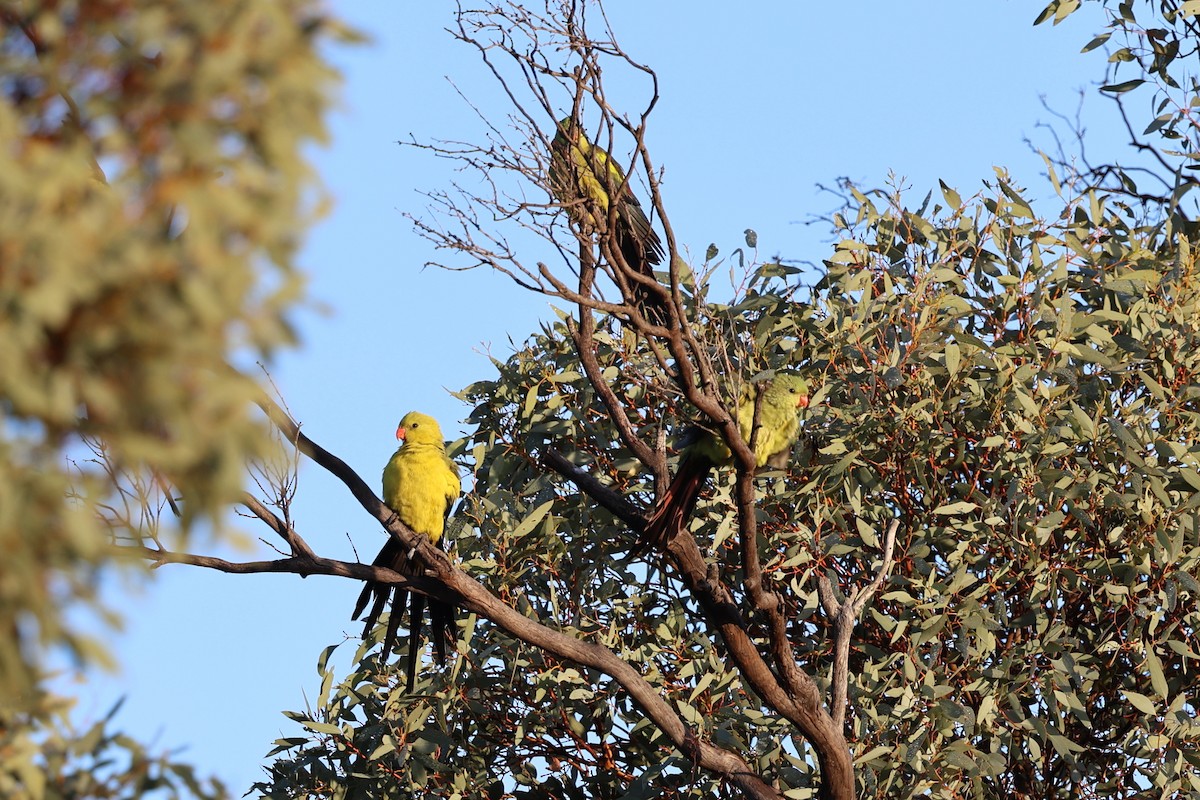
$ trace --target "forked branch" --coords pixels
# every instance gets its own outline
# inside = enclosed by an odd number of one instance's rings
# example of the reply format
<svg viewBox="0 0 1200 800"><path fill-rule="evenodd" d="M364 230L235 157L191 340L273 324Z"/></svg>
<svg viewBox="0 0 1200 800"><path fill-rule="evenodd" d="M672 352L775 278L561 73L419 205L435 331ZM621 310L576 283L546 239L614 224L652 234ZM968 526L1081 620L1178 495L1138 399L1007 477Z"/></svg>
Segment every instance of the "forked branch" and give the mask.
<svg viewBox="0 0 1200 800"><path fill-rule="evenodd" d="M894 518L885 530L879 565L871 581L867 585L856 587L842 602L837 600L831 581L824 574L818 580L818 593L823 609L834 625L834 651L831 675L831 705L834 719L840 730L845 720L848 690L850 639L859 615L890 574L894 563L894 547L900 520Z"/></svg>

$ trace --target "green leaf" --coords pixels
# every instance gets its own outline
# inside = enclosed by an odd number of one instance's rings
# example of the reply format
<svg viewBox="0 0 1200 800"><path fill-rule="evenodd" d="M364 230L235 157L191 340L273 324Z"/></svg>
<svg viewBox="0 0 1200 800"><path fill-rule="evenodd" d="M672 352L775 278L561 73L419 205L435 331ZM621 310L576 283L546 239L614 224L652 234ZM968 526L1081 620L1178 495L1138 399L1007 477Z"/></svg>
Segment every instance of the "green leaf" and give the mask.
<svg viewBox="0 0 1200 800"><path fill-rule="evenodd" d="M373 750L369 756L369 760L374 761L378 760L389 753L394 752L396 748L394 739L389 736L385 736L383 740L379 746Z"/></svg>
<svg viewBox="0 0 1200 800"><path fill-rule="evenodd" d="M301 723L304 727L316 733L336 736L340 736L342 732L341 728L337 725L310 720L303 720Z"/></svg>
<svg viewBox="0 0 1200 800"><path fill-rule="evenodd" d="M955 376L959 370L961 359L961 354L960 349L957 343L951 342L946 345L944 352L946 368L951 377Z"/></svg>
<svg viewBox="0 0 1200 800"><path fill-rule="evenodd" d="M967 501L959 501L940 506L934 509L933 513L940 515L959 515L968 513L977 509L979 506L975 503Z"/></svg>
<svg viewBox="0 0 1200 800"><path fill-rule="evenodd" d="M1071 760L1071 756L1075 753L1085 752L1084 747L1074 742L1067 737L1060 734L1052 733L1048 737L1051 744L1059 755Z"/></svg>
<svg viewBox="0 0 1200 800"><path fill-rule="evenodd" d="M944 198L952 209L957 209L962 207L962 202L961 198L957 192L949 187L944 181L939 180L939 184L943 193Z"/></svg>
<svg viewBox="0 0 1200 800"><path fill-rule="evenodd" d="M1146 82L1142 79L1133 79L1116 84L1106 85L1100 87L1100 91L1115 94L1125 93L1131 91Z"/></svg>
<svg viewBox="0 0 1200 800"><path fill-rule="evenodd" d="M1145 655L1146 666L1150 674L1151 684L1156 694L1165 701L1170 696L1169 687L1164 674L1161 662L1156 653L1151 649L1147 648Z"/></svg>
<svg viewBox="0 0 1200 800"><path fill-rule="evenodd" d="M513 531L511 535L515 539L519 539L530 533L543 519L554 505L555 501L552 499L544 502L538 506L522 520L522 521Z"/></svg>
<svg viewBox="0 0 1200 800"><path fill-rule="evenodd" d="M1080 7L1080 0L1059 0L1058 7L1056 10L1054 24L1058 24Z"/></svg>

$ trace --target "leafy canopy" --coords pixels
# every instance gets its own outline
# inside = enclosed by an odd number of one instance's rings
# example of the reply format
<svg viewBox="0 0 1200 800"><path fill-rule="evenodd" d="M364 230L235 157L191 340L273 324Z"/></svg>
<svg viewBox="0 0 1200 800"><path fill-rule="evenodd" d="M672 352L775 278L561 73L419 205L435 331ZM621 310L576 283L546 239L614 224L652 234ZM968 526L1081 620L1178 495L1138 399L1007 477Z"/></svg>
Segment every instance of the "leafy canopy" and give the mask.
<svg viewBox="0 0 1200 800"><path fill-rule="evenodd" d="M1113 51L1107 94L1155 93L1148 166L1134 169L1047 156L1053 198L1040 201L1003 170L967 199L948 185L914 205L900 192L851 189L823 275L805 292L805 273L786 264L750 264L744 291L722 304L701 277L679 286L694 331L731 384L765 370L799 366L820 383L790 467L761 483L757 511L764 574L786 605L787 637L801 668L829 688L834 626L821 586L844 598L876 575L882 522L902 521L892 575L852 634L846 726L860 797L1126 797L1200 792L1194 689L1200 619L1200 415L1200 288L1194 194L1196 77L1187 59L1200 43L1192 4L1102 3L1123 46ZM695 416L646 343L602 313L548 324L484 380L462 391L475 429L456 450L477 481L456 537L461 565L524 614L621 655L675 707L698 738L735 752L785 797L810 797L821 784L814 751L733 666L726 646L676 573L627 556L631 532L591 498L547 471L542 458L554 448L645 509L652 501L655 481L618 433L575 347L577 326L596 322L593 353L603 384L630 410L639 441L652 446ZM607 679L515 641L473 618L458 661L444 672L426 671L417 693L406 692L364 644L352 673L338 680L322 658L323 685L314 709L290 714L308 734L281 740L263 791L273 796L364 794L373 796L656 797L709 796L728 792ZM691 529L709 556L714 581L727 578L760 651L770 644L741 585L728 473L698 509ZM1063 19L1081 4L1053 2L1040 19Z"/></svg>

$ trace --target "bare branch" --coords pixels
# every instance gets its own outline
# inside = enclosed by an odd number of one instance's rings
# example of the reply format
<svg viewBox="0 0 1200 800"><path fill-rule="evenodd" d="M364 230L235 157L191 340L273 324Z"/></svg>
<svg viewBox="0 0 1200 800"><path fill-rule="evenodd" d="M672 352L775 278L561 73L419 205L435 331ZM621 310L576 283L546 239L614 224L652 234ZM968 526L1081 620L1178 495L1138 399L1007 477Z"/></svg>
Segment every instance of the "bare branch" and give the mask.
<svg viewBox="0 0 1200 800"><path fill-rule="evenodd" d="M846 712L849 674L848 666L851 634L863 609L889 576L894 563L893 557L896 535L900 524L899 519L893 519L885 531L879 566L871 581L865 586L856 587L841 603L836 598L833 587L827 576L823 575L818 580L818 593L823 608L834 624L834 650L831 674L831 706L834 720L840 729L844 724Z"/></svg>
<svg viewBox="0 0 1200 800"><path fill-rule="evenodd" d="M135 549L156 568L166 564L184 564L203 567L230 574L287 573L307 577L311 575L328 575L398 585L437 597L452 598L439 583L416 576L406 576L385 567L343 561L315 556L297 556L262 561L234 562L217 557L188 553L175 552L157 548L140 547Z"/></svg>
<svg viewBox="0 0 1200 800"><path fill-rule="evenodd" d="M574 342L585 374L608 411L622 439L639 460L643 464L655 474L657 481L665 480L665 458L640 439L623 407L604 378L594 350L595 344L594 340L595 320L589 310L581 306L579 313L581 324L568 323L568 330Z"/></svg>

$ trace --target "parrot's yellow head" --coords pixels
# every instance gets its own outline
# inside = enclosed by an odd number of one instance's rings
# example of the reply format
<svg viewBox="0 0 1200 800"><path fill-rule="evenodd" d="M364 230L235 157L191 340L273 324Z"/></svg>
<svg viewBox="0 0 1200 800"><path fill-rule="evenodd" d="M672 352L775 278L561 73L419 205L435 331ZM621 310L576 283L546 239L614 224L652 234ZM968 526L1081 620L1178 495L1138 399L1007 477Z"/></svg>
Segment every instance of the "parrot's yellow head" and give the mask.
<svg viewBox="0 0 1200 800"><path fill-rule="evenodd" d="M780 373L775 377L767 391L769 395L781 397L788 395L787 402L793 402L796 408L806 408L809 403L809 385L805 379L794 373Z"/></svg>
<svg viewBox="0 0 1200 800"><path fill-rule="evenodd" d="M430 416L416 411L409 411L401 420L396 432L396 438L406 444L423 444L434 443L440 445L444 443L443 435L436 420Z"/></svg>
<svg viewBox="0 0 1200 800"><path fill-rule="evenodd" d="M590 143L579 124L572 117L568 116L558 121L555 140L565 146L567 142L572 142L586 154L590 149Z"/></svg>

